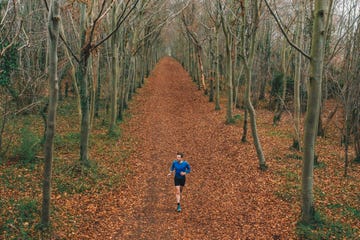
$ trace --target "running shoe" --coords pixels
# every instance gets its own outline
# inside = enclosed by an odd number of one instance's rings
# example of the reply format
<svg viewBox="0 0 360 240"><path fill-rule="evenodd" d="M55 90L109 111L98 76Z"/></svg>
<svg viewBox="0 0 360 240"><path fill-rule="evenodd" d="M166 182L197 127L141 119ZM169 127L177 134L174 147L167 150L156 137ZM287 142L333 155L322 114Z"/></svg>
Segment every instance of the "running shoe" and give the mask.
<svg viewBox="0 0 360 240"><path fill-rule="evenodd" d="M181 212L181 206L179 204L177 207L177 212Z"/></svg>

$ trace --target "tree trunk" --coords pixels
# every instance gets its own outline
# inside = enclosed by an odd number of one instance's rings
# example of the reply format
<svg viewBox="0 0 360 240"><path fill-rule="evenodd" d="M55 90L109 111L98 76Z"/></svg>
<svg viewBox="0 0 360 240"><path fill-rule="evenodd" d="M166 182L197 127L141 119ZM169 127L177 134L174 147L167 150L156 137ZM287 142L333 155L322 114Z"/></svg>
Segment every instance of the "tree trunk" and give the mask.
<svg viewBox="0 0 360 240"><path fill-rule="evenodd" d="M89 134L90 128L90 112L89 110L90 106L89 102L88 83L88 77L87 73L88 63L88 57L90 57L86 55L90 53L82 52L81 57L82 59L79 66L77 79L80 83L80 90L81 110L82 114L81 115L81 119L80 142L80 161L82 165L89 166L88 151Z"/></svg>
<svg viewBox="0 0 360 240"><path fill-rule="evenodd" d="M281 120L281 116L284 109L285 99L286 95L287 77L287 72L289 59L287 57L287 48L285 40L284 41L282 52L282 65L281 63L282 71L281 86L280 91L282 92L278 92L276 98L276 105L275 112L273 120L273 124L276 125Z"/></svg>
<svg viewBox="0 0 360 240"><path fill-rule="evenodd" d="M244 114L243 130L243 132L241 140L243 142L247 142L247 137L248 121L248 112L246 108L245 107Z"/></svg>
<svg viewBox="0 0 360 240"><path fill-rule="evenodd" d="M292 146L294 149L301 150L300 124L301 111L300 94L300 88L302 76L301 77L302 61L302 55L300 52L296 52L295 66L294 87L294 127L293 144ZM296 38L296 42L297 46L301 46L303 43L303 30L305 14L304 9L305 5L304 4L304 0L303 0L298 3L298 14L297 14L300 18L297 24Z"/></svg>
<svg viewBox="0 0 360 240"><path fill-rule="evenodd" d="M96 88L95 105L95 117L98 118L99 116L100 107L101 93L101 69L102 71L101 64L101 54L98 54L98 56L97 63L98 61L97 68L97 83Z"/></svg>
<svg viewBox="0 0 360 240"><path fill-rule="evenodd" d="M247 27L251 28L248 29L250 37L247 37L245 33L245 29L242 30L241 37L243 44L242 51L246 82L245 98L246 106L250 116L250 121L253 139L257 154L259 162L259 166L261 170L266 170L267 168L264 155L262 149L261 144L258 137L256 121L256 113L251 101L252 70L254 59L256 47L257 35L257 26L259 19L258 20L259 15L258 2L257 0L252 0L251 3L249 1L245 1L245 8L244 13L248 12L246 8L251 4L251 16L243 15L243 20L244 28ZM251 17L253 22L251 26L246 26L248 16ZM249 52L247 55L245 46L246 41L249 41Z"/></svg>
<svg viewBox="0 0 360 240"><path fill-rule="evenodd" d="M43 192L42 207L41 224L43 228L48 228L50 224L50 210L51 188L52 169L53 153L54 140L56 125L56 112L58 100L58 94L59 90L57 72L58 58L57 53L59 32L60 18L60 11L59 4L57 0L52 0L50 4L49 19L48 27L49 37L49 94L50 92L49 100L49 104L48 117L46 131L46 139L44 149L45 158L44 167Z"/></svg>
<svg viewBox="0 0 360 240"><path fill-rule="evenodd" d="M96 71L95 71L97 63L96 60L94 63L94 56L92 55L90 55L89 62L89 67L88 72L89 78L88 76L89 82L89 113L90 117L89 118L90 120L89 129L91 129L93 125L94 121L95 110L95 106L96 102L95 103L96 93Z"/></svg>
<svg viewBox="0 0 360 240"><path fill-rule="evenodd" d="M89 166L88 151L89 136L90 126L90 112L89 110L90 106L89 102L88 79L88 65L90 54L90 44L85 44L86 26L86 4L80 4L81 18L81 24L80 22L81 30L81 47L82 45L80 56L80 60L79 65L77 71L77 79L79 83L80 87L81 118L80 141L80 163L84 166Z"/></svg>
<svg viewBox="0 0 360 240"><path fill-rule="evenodd" d="M314 156L314 152L319 115L321 99L321 88L323 64L325 37L325 18L328 9L329 1L325 0L315 1L314 20L312 35L311 57L310 70L310 75L308 83L308 87L309 95L308 93L307 112L305 121L304 140L304 154L302 174L302 221L307 224L310 224L314 217L313 190L313 178Z"/></svg>
<svg viewBox="0 0 360 240"><path fill-rule="evenodd" d="M216 61L216 72L215 74L216 78L216 82L215 99L215 110L217 111L221 109L220 104L220 63L219 46L219 28L217 25L216 30L216 51L215 55Z"/></svg>
<svg viewBox="0 0 360 240"><path fill-rule="evenodd" d="M252 104L251 99L251 83L252 79L251 74L252 76L251 68L249 68L248 64L245 64L246 82L246 87L245 98L247 109L248 113L249 111L250 122L252 133L253 139L257 154L259 162L259 166L261 170L266 170L267 168L264 155L263 152L260 141L258 137L257 131L256 116L255 110Z"/></svg>
<svg viewBox="0 0 360 240"><path fill-rule="evenodd" d="M223 11L220 11L221 23L223 31L225 38L226 60L226 71L225 73L227 85L227 95L228 99L227 101L226 122L228 124L233 122L232 110L233 106L233 83L232 76L233 78L232 69L233 69L232 64L232 55L231 57L232 49L232 38L228 23L225 18L224 13ZM220 1L219 4L220 6Z"/></svg>
<svg viewBox="0 0 360 240"><path fill-rule="evenodd" d="M270 64L271 58L271 35L273 31L272 28L270 21L266 21L265 25L266 25L265 33L265 37L264 41L265 41L263 53L264 54L264 58L262 66L263 66L262 73L263 74L259 92L259 100L264 100L266 96L265 97L267 83L268 81L269 75L271 75L270 71L270 67L271 63Z"/></svg>
<svg viewBox="0 0 360 240"><path fill-rule="evenodd" d="M109 133L112 133L116 127L118 108L117 109L118 95L118 89L119 67L119 61L118 63L119 57L118 55L119 51L118 44L119 40L118 37L118 33L115 33L111 38L112 62L111 60L111 90L110 88L111 94L110 116ZM113 28L115 27L117 19L116 18L117 14L116 13L116 9L117 9L114 5L113 9L112 18L112 24Z"/></svg>
<svg viewBox="0 0 360 240"><path fill-rule="evenodd" d="M224 33L226 41L225 40L226 50L226 73L225 73L227 80L226 78L227 84L227 92L228 98L227 102L226 121L228 124L233 122L232 110L233 108L233 89L232 70L231 49L232 44L231 42L231 38L230 34L228 30L228 26L223 26ZM225 24L223 21L223 25Z"/></svg>

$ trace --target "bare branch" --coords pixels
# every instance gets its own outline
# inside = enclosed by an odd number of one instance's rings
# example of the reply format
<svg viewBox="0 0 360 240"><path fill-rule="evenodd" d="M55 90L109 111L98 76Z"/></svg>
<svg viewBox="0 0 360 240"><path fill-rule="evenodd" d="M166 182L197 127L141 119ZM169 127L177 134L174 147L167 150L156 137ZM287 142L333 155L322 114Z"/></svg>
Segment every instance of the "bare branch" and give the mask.
<svg viewBox="0 0 360 240"><path fill-rule="evenodd" d="M149 38L154 34L156 39L160 34L161 30L165 24L171 21L175 18L180 14L181 14L183 10L187 8L190 3L189 1L184 7L177 12L169 16L161 23L154 28L153 29L152 31L145 35L142 39L138 41L139 43ZM132 54L135 55L141 48L141 46L140 43Z"/></svg>
<svg viewBox="0 0 360 240"><path fill-rule="evenodd" d="M126 12L127 9L130 2L131 1L127 1L123 12L119 18L117 23L115 29L114 29L105 37L95 44L93 44L95 45L91 48L94 49L96 48L106 41L119 29L122 24L134 10L139 2L139 0L136 0L136 1L127 13Z"/></svg>
<svg viewBox="0 0 360 240"><path fill-rule="evenodd" d="M271 14L274 18L278 25L281 31L289 44L298 51L304 56L308 59L311 60L311 57L295 44L290 40L283 27L279 20L278 16L276 16L274 12L270 6L267 0L264 0L265 3Z"/></svg>

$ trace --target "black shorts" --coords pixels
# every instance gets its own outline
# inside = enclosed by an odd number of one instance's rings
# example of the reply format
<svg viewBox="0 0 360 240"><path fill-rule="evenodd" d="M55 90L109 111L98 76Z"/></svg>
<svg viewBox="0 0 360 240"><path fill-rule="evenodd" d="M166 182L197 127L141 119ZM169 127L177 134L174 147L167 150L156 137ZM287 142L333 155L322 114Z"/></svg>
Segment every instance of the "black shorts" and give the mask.
<svg viewBox="0 0 360 240"><path fill-rule="evenodd" d="M185 177L183 178L176 178L175 176L174 181L175 186L184 186L185 184L186 178Z"/></svg>

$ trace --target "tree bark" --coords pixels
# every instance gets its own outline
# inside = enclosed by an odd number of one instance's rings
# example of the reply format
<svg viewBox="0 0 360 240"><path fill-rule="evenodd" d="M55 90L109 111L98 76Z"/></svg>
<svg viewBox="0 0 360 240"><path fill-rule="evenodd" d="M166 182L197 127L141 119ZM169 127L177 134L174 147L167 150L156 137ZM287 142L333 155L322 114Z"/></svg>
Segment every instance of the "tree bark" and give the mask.
<svg viewBox="0 0 360 240"><path fill-rule="evenodd" d="M57 53L59 32L60 18L60 11L59 4L57 0L52 0L50 5L48 29L49 35L49 88L50 92L49 101L48 120L47 121L46 139L44 149L45 158L44 169L42 209L41 222L42 227L48 228L50 224L50 210L51 188L52 169L53 153L54 138L55 134L56 122L56 112L58 100L58 94L59 90L58 81L57 70L58 60Z"/></svg>
<svg viewBox="0 0 360 240"><path fill-rule="evenodd" d="M219 26L216 26L216 34L215 32L216 40L216 51L215 55L216 59L216 75L215 73L216 78L216 82L215 99L215 110L217 111L221 109L220 104L220 64L219 45Z"/></svg>
<svg viewBox="0 0 360 240"><path fill-rule="evenodd" d="M227 86L227 96L228 96L226 116L226 123L229 123L228 124L233 122L232 110L233 106L233 84L232 75L233 77L232 70L232 66L231 51L232 43L231 38L228 27L226 24L224 18L222 21L224 36L225 34L225 38L226 58L226 73L225 73L227 80L226 78Z"/></svg>
<svg viewBox="0 0 360 240"><path fill-rule="evenodd" d="M89 140L90 122L90 107L88 85L88 68L90 53L90 44L86 42L86 24L87 20L86 15L86 4L82 3L80 11L81 17L80 25L81 29L81 47L80 60L79 65L77 71L77 79L79 83L80 89L81 118L80 141L80 163L84 166L89 166L88 149Z"/></svg>
<svg viewBox="0 0 360 240"><path fill-rule="evenodd" d="M112 62L111 60L111 90L110 88L111 94L110 116L109 133L113 132L116 127L118 108L117 109L118 96L118 92L119 64L118 59L119 61L119 51L118 44L119 40L117 36L118 36L118 33L114 33L111 38ZM115 5L113 8L112 19L112 27L114 28L116 26L117 18L116 20L117 13Z"/></svg>
<svg viewBox="0 0 360 240"><path fill-rule="evenodd" d="M310 224L314 217L313 188L314 151L315 147L316 137L319 115L321 99L321 87L323 67L325 36L325 18L327 13L329 2L328 0L315 0L314 21L312 35L311 57L310 70L310 75L308 83L308 93L307 112L305 121L304 142L304 154L302 174L302 221L307 224Z"/></svg>
<svg viewBox="0 0 360 240"><path fill-rule="evenodd" d="M300 92L300 88L302 76L301 77L302 61L302 56L300 52L296 52L295 65L294 88L294 123L293 148L301 150L300 124L301 111ZM300 18L297 24L296 39L296 45L301 46L303 42L303 29L305 17L304 6L304 0L303 0L298 3L298 14L297 14Z"/></svg>
<svg viewBox="0 0 360 240"><path fill-rule="evenodd" d="M247 12L247 8L251 2L246 1L245 2L245 7L244 11L243 20L244 27L251 27L249 35L251 36L248 39L245 34L245 30L242 31L242 38L243 44L242 53L243 57L244 67L246 78L246 85L245 98L246 106L250 116L250 122L254 144L255 146L259 162L259 166L261 170L266 170L267 166L257 131L256 116L255 110L252 104L251 99L252 69L253 65L256 46L257 37L256 37L259 12L257 0L252 0L251 3L252 5L251 11L254 25L250 26L244 26L248 24L246 24ZM246 41L249 41L249 54L246 53L245 45Z"/></svg>
<svg viewBox="0 0 360 240"><path fill-rule="evenodd" d="M288 50L285 41L284 42L282 52L282 65L281 63L282 71L281 86L280 91L282 92L278 92L276 98L276 103L275 112L273 120L273 124L276 125L281 120L281 116L284 109L284 104L285 104L287 81L288 63L289 61L287 52Z"/></svg>

